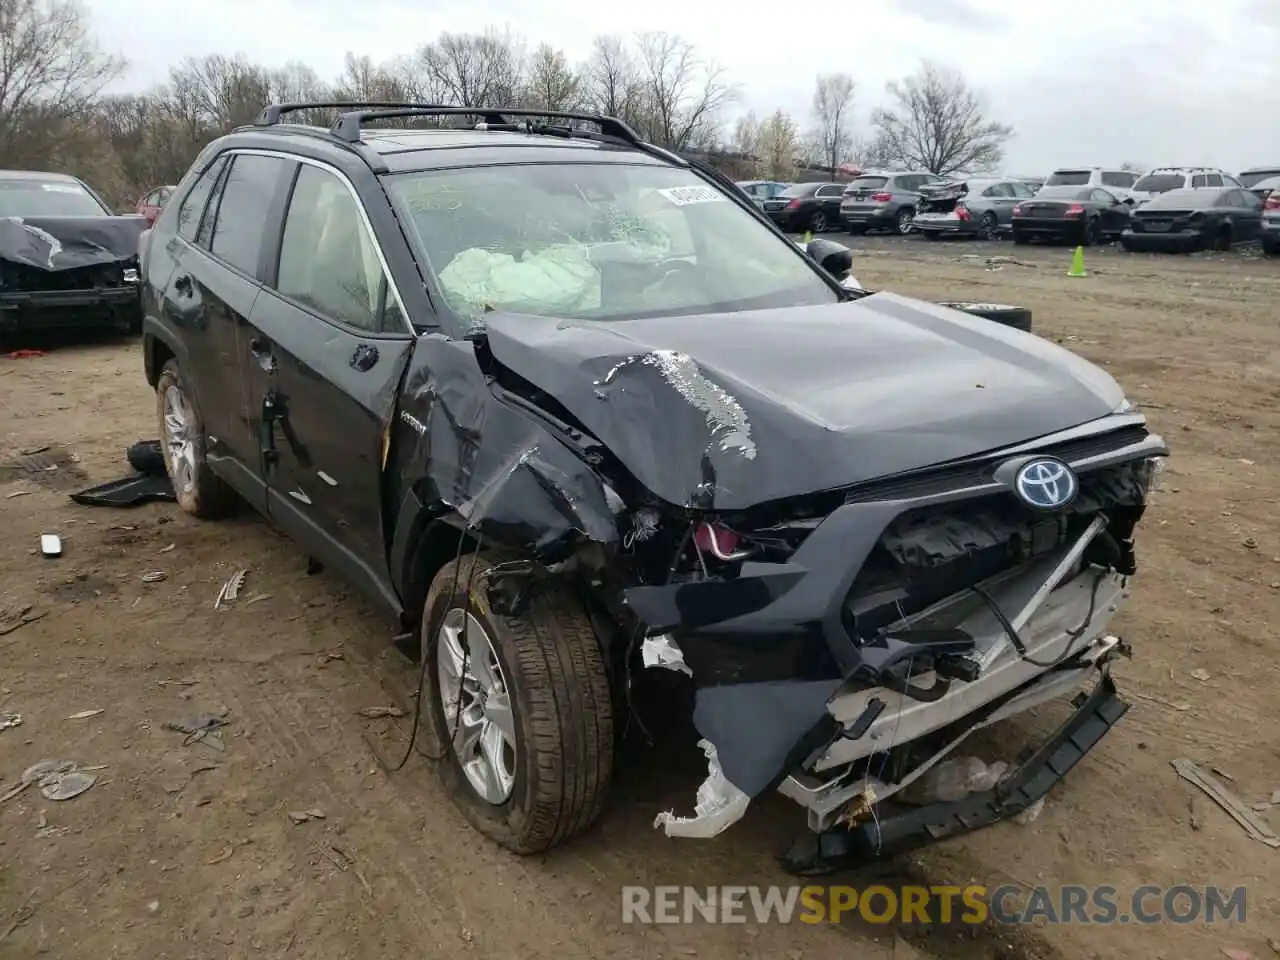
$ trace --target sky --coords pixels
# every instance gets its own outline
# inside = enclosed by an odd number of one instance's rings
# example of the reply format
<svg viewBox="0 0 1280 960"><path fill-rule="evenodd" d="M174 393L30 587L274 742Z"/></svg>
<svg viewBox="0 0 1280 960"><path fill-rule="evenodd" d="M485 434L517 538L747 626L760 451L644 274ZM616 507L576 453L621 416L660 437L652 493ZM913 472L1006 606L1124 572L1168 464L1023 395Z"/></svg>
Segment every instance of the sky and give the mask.
<svg viewBox="0 0 1280 960"><path fill-rule="evenodd" d="M339 74L347 50L378 60L409 53L441 32L479 32L492 26L562 48L574 62L587 56L594 36L664 29L696 45L702 55L722 66L738 92L731 112L786 110L807 127L815 75L825 72L847 71L855 80L854 133L868 137L870 111L885 100L885 84L911 72L923 57L957 68L983 97L990 118L1014 126L1016 136L1007 144L1003 173L1031 176L1069 165L1213 165L1235 172L1251 166L1280 165L1280 0L1167 0L1159 5L1132 0L875 0L807 5L801 10L753 0L607 2L593 0L363 0L357 8L341 0L187 0L167 15L151 0L87 0L101 46L130 60L129 71L116 88L135 89L165 80L169 66L186 56L238 52L269 67L300 59L328 79Z"/></svg>

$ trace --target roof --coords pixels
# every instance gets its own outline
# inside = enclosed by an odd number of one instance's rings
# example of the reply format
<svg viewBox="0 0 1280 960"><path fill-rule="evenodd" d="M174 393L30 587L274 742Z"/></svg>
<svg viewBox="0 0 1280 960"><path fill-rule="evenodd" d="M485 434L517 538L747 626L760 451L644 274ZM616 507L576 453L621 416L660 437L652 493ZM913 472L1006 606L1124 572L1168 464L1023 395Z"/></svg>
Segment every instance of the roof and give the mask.
<svg viewBox="0 0 1280 960"><path fill-rule="evenodd" d="M553 163L578 162L664 165L663 159L624 143L532 133L454 128L416 129L373 129L361 129L358 146L377 155L385 169L377 172L395 173L463 166L469 167L503 163ZM289 149L312 158L338 153L350 158L356 145L334 136L327 127L280 123L269 126L244 126L227 135L242 143L264 149L283 147L282 138L290 141Z"/></svg>
<svg viewBox="0 0 1280 960"><path fill-rule="evenodd" d="M56 182L79 183L78 179L72 176L60 173L22 170L0 170L0 180L21 181L51 181Z"/></svg>

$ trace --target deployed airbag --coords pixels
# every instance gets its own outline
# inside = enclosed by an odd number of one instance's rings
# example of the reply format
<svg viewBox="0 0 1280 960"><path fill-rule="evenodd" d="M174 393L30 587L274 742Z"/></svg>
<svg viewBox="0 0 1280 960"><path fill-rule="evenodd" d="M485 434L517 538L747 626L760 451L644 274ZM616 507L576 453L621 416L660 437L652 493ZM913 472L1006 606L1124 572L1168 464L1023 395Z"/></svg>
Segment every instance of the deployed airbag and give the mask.
<svg viewBox="0 0 1280 960"><path fill-rule="evenodd" d="M459 252L439 275L446 295L457 304L476 314L485 309L521 312L551 313L596 308L600 302L600 275L585 247L574 244L562 244L549 247L536 253L525 252L521 258L476 247Z"/></svg>

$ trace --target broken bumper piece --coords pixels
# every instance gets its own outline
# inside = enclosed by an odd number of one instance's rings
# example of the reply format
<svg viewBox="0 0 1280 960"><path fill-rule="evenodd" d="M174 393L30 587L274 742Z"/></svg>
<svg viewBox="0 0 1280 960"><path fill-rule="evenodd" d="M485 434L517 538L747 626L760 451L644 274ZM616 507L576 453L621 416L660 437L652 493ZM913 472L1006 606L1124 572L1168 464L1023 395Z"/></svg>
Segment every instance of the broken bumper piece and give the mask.
<svg viewBox="0 0 1280 960"><path fill-rule="evenodd" d="M849 827L835 826L821 833L806 833L783 858L783 865L794 874L812 876L845 868L870 859L900 854L911 849L985 827L1023 812L1045 796L1107 733L1126 713L1130 705L1120 698L1105 667L1091 695L1079 694L1076 711L1029 759L990 790L968 795L959 801L939 803L887 816L881 808L877 816Z"/></svg>
<svg viewBox="0 0 1280 960"><path fill-rule="evenodd" d="M698 742L708 761L709 775L698 790L694 816L690 818L677 817L673 812L661 812L654 821L654 828L663 828L667 836L706 839L718 835L743 817L751 799L726 779L718 761L715 746L705 739Z"/></svg>

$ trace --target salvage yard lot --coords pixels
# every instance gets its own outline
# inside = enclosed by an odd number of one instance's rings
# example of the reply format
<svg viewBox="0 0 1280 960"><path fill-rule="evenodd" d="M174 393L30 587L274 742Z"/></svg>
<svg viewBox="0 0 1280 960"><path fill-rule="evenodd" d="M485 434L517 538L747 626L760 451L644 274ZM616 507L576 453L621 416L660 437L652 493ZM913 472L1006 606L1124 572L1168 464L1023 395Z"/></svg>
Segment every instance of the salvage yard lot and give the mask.
<svg viewBox="0 0 1280 960"><path fill-rule="evenodd" d="M630 745L601 825L546 858L517 859L473 834L444 797L423 757L389 773L406 748L408 719L360 717L360 710L402 702L412 674L388 642L392 631L328 574L308 575L300 553L251 515L204 525L163 504L116 512L74 506L65 493L127 472L123 448L158 431L136 343L101 342L0 363L0 631L26 607L41 617L0 636L0 710L23 713L24 725L0 732L0 796L29 764L48 757L104 766L90 791L66 803L48 802L32 789L0 805L0 957L102 958L377 957L880 958L1218 958L1227 947L1272 960L1268 938L1280 939L1280 853L1250 839L1221 809L1176 776L1169 762L1184 755L1231 776L1230 786L1250 805L1280 790L1279 677L1274 626L1280 619L1280 264L1250 253L1147 258L1105 248L1088 251L1089 278L1067 279L1069 250L859 239L853 270L864 286L924 297L1029 305L1039 332L1108 367L1171 443L1173 454L1140 535L1135 596L1115 626L1135 652L1115 673L1132 711L1051 796L1031 825L1008 823L925 851L877 876L945 884L1108 884L1127 891L1144 884L1249 887L1245 925L952 930L767 925L643 927L621 923L622 885L791 883L771 859L803 824L798 808L769 797L717 841L669 840L651 828L658 810L688 812L705 769L691 742ZM164 728L166 721L229 709L221 753ZM238 604L214 611L219 586L240 567L250 572ZM43 532L62 534L65 556L44 561L36 548ZM1059 715L1048 709L1015 724L1048 726Z"/></svg>

